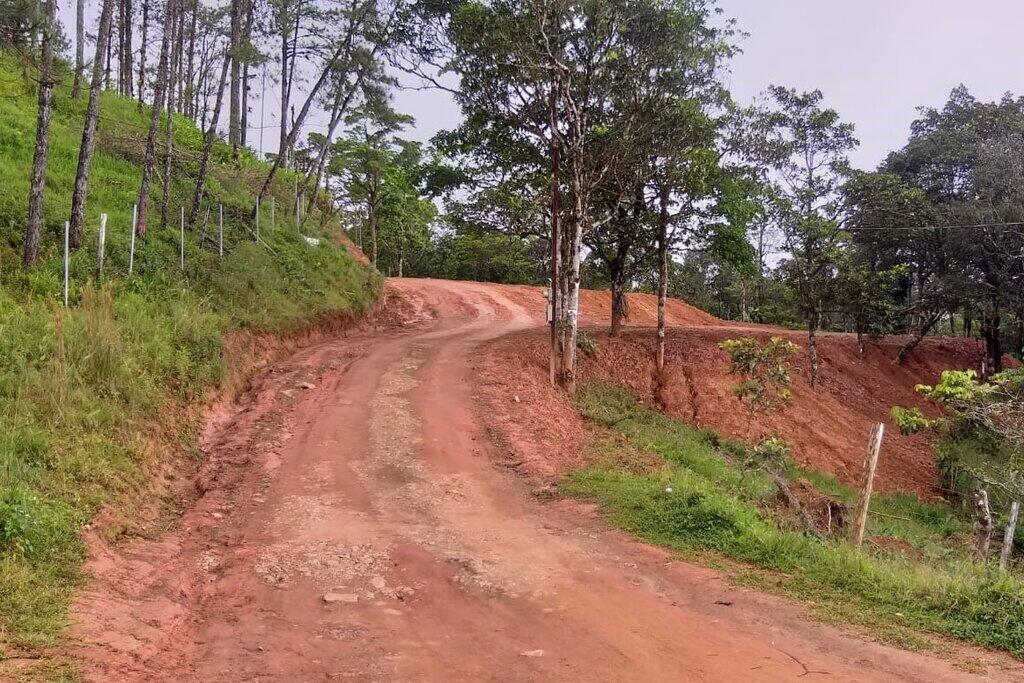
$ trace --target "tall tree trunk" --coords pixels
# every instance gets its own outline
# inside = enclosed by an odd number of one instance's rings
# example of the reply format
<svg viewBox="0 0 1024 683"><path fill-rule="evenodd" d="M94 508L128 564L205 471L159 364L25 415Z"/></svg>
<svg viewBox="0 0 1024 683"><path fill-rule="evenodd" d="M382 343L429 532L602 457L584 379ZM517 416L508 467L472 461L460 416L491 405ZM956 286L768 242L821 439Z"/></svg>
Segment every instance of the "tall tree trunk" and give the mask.
<svg viewBox="0 0 1024 683"><path fill-rule="evenodd" d="M248 0L246 3L244 24L242 40L242 45L245 55L242 66L241 93L241 108L240 143L243 148L247 145L248 135L248 112L250 73L250 61L248 54L251 38L254 7L254 0Z"/></svg>
<svg viewBox="0 0 1024 683"><path fill-rule="evenodd" d="M282 17L281 26L281 49L282 71L280 107L280 135L278 155L282 159L281 164L287 167L290 161L289 120L290 103L297 52L297 42L298 34L301 23L301 9L296 1L296 5L293 9L295 16L291 23L287 23L288 16Z"/></svg>
<svg viewBox="0 0 1024 683"><path fill-rule="evenodd" d="M134 95L133 80L134 71L133 56L134 6L133 7L134 0L125 0L126 8L126 16L129 28L126 34L125 43L125 71L124 75L125 87L125 96L130 98Z"/></svg>
<svg viewBox="0 0 1024 683"><path fill-rule="evenodd" d="M288 105L288 99L290 95L289 78L289 48L288 31L282 30L281 37L281 50L280 54L281 62L281 84L279 126L279 134L278 156L286 154L286 144L288 129L287 121Z"/></svg>
<svg viewBox="0 0 1024 683"><path fill-rule="evenodd" d="M231 61L230 54L226 53L222 66L220 78L210 125L206 132L203 151L200 163L197 181L189 216L189 224L194 227L197 222L205 189L205 183L208 171L209 161L213 143L216 138L216 130L222 108L223 96Z"/></svg>
<svg viewBox="0 0 1024 683"><path fill-rule="evenodd" d="M85 6L85 0L77 0L76 5L76 37L75 70L74 79L72 89L72 97L77 100L80 96L81 90L81 83L84 71L84 54L85 32L84 22Z"/></svg>
<svg viewBox="0 0 1024 683"><path fill-rule="evenodd" d="M240 129L240 81L241 37L242 33L241 22L241 0L231 0L230 13L230 51L231 57L230 80L229 113L229 132L228 141L232 148L232 157L235 162L239 161Z"/></svg>
<svg viewBox="0 0 1024 683"><path fill-rule="evenodd" d="M561 234L560 294L561 308L559 351L561 358L561 371L560 384L569 394L574 394L576 389L577 371L576 365L577 349L580 271L580 252L588 202L582 195L583 182L581 177L582 165L579 150L569 157L572 162L570 176L570 185L573 197L573 205L566 225Z"/></svg>
<svg viewBox="0 0 1024 683"><path fill-rule="evenodd" d="M54 80L53 71L55 28L55 0L45 0L43 7L43 21L39 72L37 130L30 186L25 240L23 256L23 263L27 268L35 265L37 261L43 223L43 196L49 149L49 137L52 114Z"/></svg>
<svg viewBox="0 0 1024 683"><path fill-rule="evenodd" d="M113 6L115 0L103 0L97 37L96 50L89 93L89 97L83 131L72 199L71 209L69 243L72 248L81 248L84 238L85 208L88 182L95 145L95 136L97 127L100 101L101 67L101 59L106 47L106 43L111 39Z"/></svg>
<svg viewBox="0 0 1024 683"><path fill-rule="evenodd" d="M666 314L668 283L668 255L669 191L667 185L660 190L659 201L658 261L659 265L657 339L656 364L659 388L663 386L665 361Z"/></svg>
<svg viewBox="0 0 1024 683"><path fill-rule="evenodd" d="M316 162L305 178L303 186L305 188L311 185L313 189L307 207L307 211L304 220L312 211L318 193L318 189L323 177L327 159L336 129L348 108L364 77L365 69L362 69L353 85L347 89L339 88L333 106L324 144L319 151Z"/></svg>
<svg viewBox="0 0 1024 683"><path fill-rule="evenodd" d="M168 109L173 113L182 113L184 103L185 81L184 67L185 61L185 21L187 13L186 0L179 0L177 13L178 23L176 32L175 49L176 57L173 71L175 87L175 96L174 105Z"/></svg>
<svg viewBox="0 0 1024 683"><path fill-rule="evenodd" d="M109 90L111 86L112 62L112 41L108 41L106 46L105 57L104 82L104 88Z"/></svg>
<svg viewBox="0 0 1024 683"><path fill-rule="evenodd" d="M548 110L550 170L549 186L550 250L549 264L550 278L549 302L550 318L550 344L549 379L552 386L556 386L561 373L559 346L559 269L560 239L559 235L561 175L560 168L560 137L557 105L559 89L559 72L552 59L549 73L551 81L549 93Z"/></svg>
<svg viewBox="0 0 1024 683"><path fill-rule="evenodd" d="M149 4L150 0L142 0L142 31L139 60L138 83L138 101L140 109L143 105L145 92L145 80L146 60L148 45L149 15Z"/></svg>
<svg viewBox="0 0 1024 683"><path fill-rule="evenodd" d="M162 39L151 113L138 205L136 233L140 238L145 236L148 216L149 192L153 169L156 161L156 150L161 108L163 104L168 78L170 39L173 32L173 7L176 0L168 0L165 9L165 24Z"/></svg>
<svg viewBox="0 0 1024 683"><path fill-rule="evenodd" d="M126 34L129 29L126 19L126 0L117 0L117 52L118 74L116 86L116 93L124 95L124 48L126 40ZM113 44L113 33L108 40Z"/></svg>
<svg viewBox="0 0 1024 683"><path fill-rule="evenodd" d="M174 147L174 129L173 122L176 105L178 64L181 50L181 15L183 11L181 0L177 0L174 4L175 16L170 23L174 27L171 41L173 46L170 59L167 80L169 85L166 92L166 131L164 163L164 170L162 181L161 227L165 228L168 224Z"/></svg>
<svg viewBox="0 0 1024 683"><path fill-rule="evenodd" d="M197 114L197 108L194 104L196 95L204 81L194 72L197 31L197 26L199 10L198 0L192 0L191 5L188 56L185 76L186 88L185 100L183 103L186 116L195 119Z"/></svg>

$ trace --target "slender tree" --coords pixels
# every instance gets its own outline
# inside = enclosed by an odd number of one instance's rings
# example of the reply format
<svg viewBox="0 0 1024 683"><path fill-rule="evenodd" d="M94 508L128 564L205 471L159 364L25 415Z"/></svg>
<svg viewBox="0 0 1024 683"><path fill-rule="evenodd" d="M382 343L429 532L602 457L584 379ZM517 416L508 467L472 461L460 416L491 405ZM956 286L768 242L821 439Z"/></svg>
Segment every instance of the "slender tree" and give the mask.
<svg viewBox="0 0 1024 683"><path fill-rule="evenodd" d="M168 86L166 92L166 116L164 170L162 178L161 226L166 228L169 218L171 184L174 150L174 127L173 122L176 109L176 102L180 55L181 51L181 36L183 8L181 0L177 0L174 5L175 17L170 23L173 32L171 38L172 47L167 78Z"/></svg>
<svg viewBox="0 0 1024 683"><path fill-rule="evenodd" d="M217 128L223 101L223 96L231 61L230 54L225 51L218 88L216 93L214 106L209 127L206 131L203 150L200 162L197 180L189 215L189 224L194 227L197 223L202 203L212 147L216 138Z"/></svg>
<svg viewBox="0 0 1024 683"><path fill-rule="evenodd" d="M149 18L150 0L142 0L142 26L141 41L139 53L138 86L138 100L140 109L144 104L145 87L146 59L148 44Z"/></svg>
<svg viewBox="0 0 1024 683"><path fill-rule="evenodd" d="M30 184L26 230L23 258L24 265L29 268L37 263L43 223L43 196L49 149L49 136L53 105L53 90L55 85L53 69L54 53L54 43L56 39L56 0L45 0L43 7L40 47L37 129Z"/></svg>
<svg viewBox="0 0 1024 683"><path fill-rule="evenodd" d="M95 147L95 136L98 122L102 76L101 66L102 62L101 58L106 49L106 43L110 40L114 0L103 0L97 36L95 57L93 66L87 107L72 198L69 242L74 249L83 245L86 196L92 158Z"/></svg>
<svg viewBox="0 0 1024 683"><path fill-rule="evenodd" d="M175 0L168 0L164 9L164 26L150 118L150 124L146 144L138 204L136 231L137 237L144 237L147 229L150 186L154 166L156 162L156 150L161 108L163 104L168 81L170 41L173 28Z"/></svg>
<svg viewBox="0 0 1024 683"><path fill-rule="evenodd" d="M231 57L229 97L229 130L228 141L232 148L232 159L237 162L239 158L239 150L241 143L241 104L240 87L242 48L242 0L231 0L230 9L230 53Z"/></svg>
<svg viewBox="0 0 1024 683"><path fill-rule="evenodd" d="M243 147L247 145L248 135L248 119L250 80L250 68L252 60L252 39L255 4L255 0L246 0L244 10L244 20L241 45L242 55L242 66L240 95L241 99L240 106L240 143Z"/></svg>
<svg viewBox="0 0 1024 683"><path fill-rule="evenodd" d="M85 0L76 0L76 22L75 71L72 89L72 97L77 100L80 95L81 89L81 82L84 70L85 16Z"/></svg>
<svg viewBox="0 0 1024 683"><path fill-rule="evenodd" d="M852 125L843 123L835 111L822 106L823 96L820 91L801 93L777 86L769 89L776 108L765 113L764 126L768 131L764 158L774 172L778 196L784 200L780 205L778 217L790 258L785 265L785 271L798 299L806 324L808 335L809 380L813 388L818 378L817 332L821 325L823 310L830 299L830 292L845 235L842 230L842 218L837 196L847 164L847 153L857 145Z"/></svg>

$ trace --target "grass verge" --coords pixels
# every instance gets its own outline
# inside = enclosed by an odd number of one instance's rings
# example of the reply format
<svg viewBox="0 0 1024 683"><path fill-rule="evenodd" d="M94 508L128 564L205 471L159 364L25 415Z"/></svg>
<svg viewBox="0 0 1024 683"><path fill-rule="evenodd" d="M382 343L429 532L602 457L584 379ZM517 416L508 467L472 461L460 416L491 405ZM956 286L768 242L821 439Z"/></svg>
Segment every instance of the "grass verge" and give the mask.
<svg viewBox="0 0 1024 683"><path fill-rule="evenodd" d="M732 465L736 445L705 431L677 422L639 404L631 394L616 388L592 387L582 393L579 407L586 418L620 434L631 448L657 456L655 462L639 468L610 455L616 448L600 442L597 465L571 473L563 483L564 493L595 502L613 524L649 542L685 553L707 553L741 563L729 571L740 580L801 598L830 618L873 628L905 645L921 644L914 632L931 632L1024 656L1024 586L1018 577L972 566L957 542L966 525L951 509L901 496L879 495L872 509L888 516L874 515L869 534L887 534L913 548L915 552L895 552L886 546L860 553L844 540L819 541L796 531L771 506L772 486L764 476L743 473ZM853 494L832 480L815 474L821 486L847 499Z"/></svg>

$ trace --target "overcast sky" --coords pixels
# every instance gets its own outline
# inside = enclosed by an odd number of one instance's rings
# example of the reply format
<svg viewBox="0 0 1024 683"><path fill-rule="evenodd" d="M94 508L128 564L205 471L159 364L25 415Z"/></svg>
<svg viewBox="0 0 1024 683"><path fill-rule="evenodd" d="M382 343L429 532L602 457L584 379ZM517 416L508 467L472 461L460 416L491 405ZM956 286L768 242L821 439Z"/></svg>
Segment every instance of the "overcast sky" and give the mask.
<svg viewBox="0 0 1024 683"><path fill-rule="evenodd" d="M854 123L861 146L851 157L856 166L873 169L889 151L903 145L918 106L942 106L952 88L964 82L978 98L995 99L1007 91L1024 93L1024 3L1019 0L757 0L719 0L727 16L736 17L740 28L751 35L741 42L743 53L734 60L727 81L737 100L745 104L771 83L805 89L821 88L829 105L837 110L844 120ZM417 117L416 138L426 139L438 130L456 125L460 114L448 95L436 92L399 92L395 106Z"/></svg>
<svg viewBox="0 0 1024 683"><path fill-rule="evenodd" d="M1006 92L1024 93L1024 51L1021 46L1024 29L1024 3L1016 0L720 0L725 11L735 17L750 37L743 42L744 53L735 60L729 82L736 98L745 102L771 82L803 89L821 88L828 104L854 125L862 146L852 157L856 166L873 167L904 142L918 106L942 106L952 88L963 82L980 99L996 99Z"/></svg>

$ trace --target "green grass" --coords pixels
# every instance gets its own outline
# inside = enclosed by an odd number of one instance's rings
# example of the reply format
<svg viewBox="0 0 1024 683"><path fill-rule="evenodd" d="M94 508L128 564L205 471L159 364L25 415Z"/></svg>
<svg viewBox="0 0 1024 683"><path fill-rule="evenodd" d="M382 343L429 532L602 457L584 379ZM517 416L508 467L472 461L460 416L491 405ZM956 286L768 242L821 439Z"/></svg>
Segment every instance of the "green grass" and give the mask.
<svg viewBox="0 0 1024 683"><path fill-rule="evenodd" d="M288 215L293 175L286 171L271 192L277 199L276 226L271 233L268 204L261 211L264 244L255 244L247 227L254 186L266 167L246 152L239 167L229 163L229 150L218 142L208 188L210 205L224 204L226 255L222 261L190 231L186 239L186 270L178 268L178 207L189 203L203 137L188 120L176 119L176 147L182 151L172 179L171 226L159 227L160 183L155 178L148 235L137 243L134 276L126 275L130 219L141 176L138 160L149 114L132 101L104 94L99 140L89 186L85 247L71 256L71 307L61 307L62 231L69 210L85 102L70 100L66 86L57 91L45 196L46 218L41 265L27 272L19 266L35 127L35 95L16 62L0 55L0 645L4 653L35 652L59 641L66 625L68 604L81 580L83 549L79 533L104 503L115 506L128 518L148 493L152 466L159 460L196 456L197 410L193 410L225 376L224 334L241 328L286 333L329 311L358 315L368 309L380 290L379 276L324 240L316 247L307 244ZM100 211L109 214L106 264L101 282L94 273ZM323 238L338 228L310 220L303 230Z"/></svg>
<svg viewBox="0 0 1024 683"><path fill-rule="evenodd" d="M691 555L711 553L741 563L733 572L739 579L804 599L830 618L876 628L884 635L910 645L922 642L914 632L929 631L1024 656L1024 584L1015 576L973 566L957 536L966 532L966 523L950 508L922 503L907 496L877 495L868 534L887 535L911 545L922 556L882 549L859 552L844 540L818 541L799 532L768 503L773 491L765 476L741 474L732 464L740 446L668 418L637 403L628 392L606 387L593 387L582 393L579 406L585 417L622 435L629 447L658 456L653 466L631 467L620 458L609 457L609 443L600 444L598 464L569 474L562 488L569 495L597 502L611 523L647 541ZM823 491L850 501L854 492L827 477L799 472L814 479Z"/></svg>

